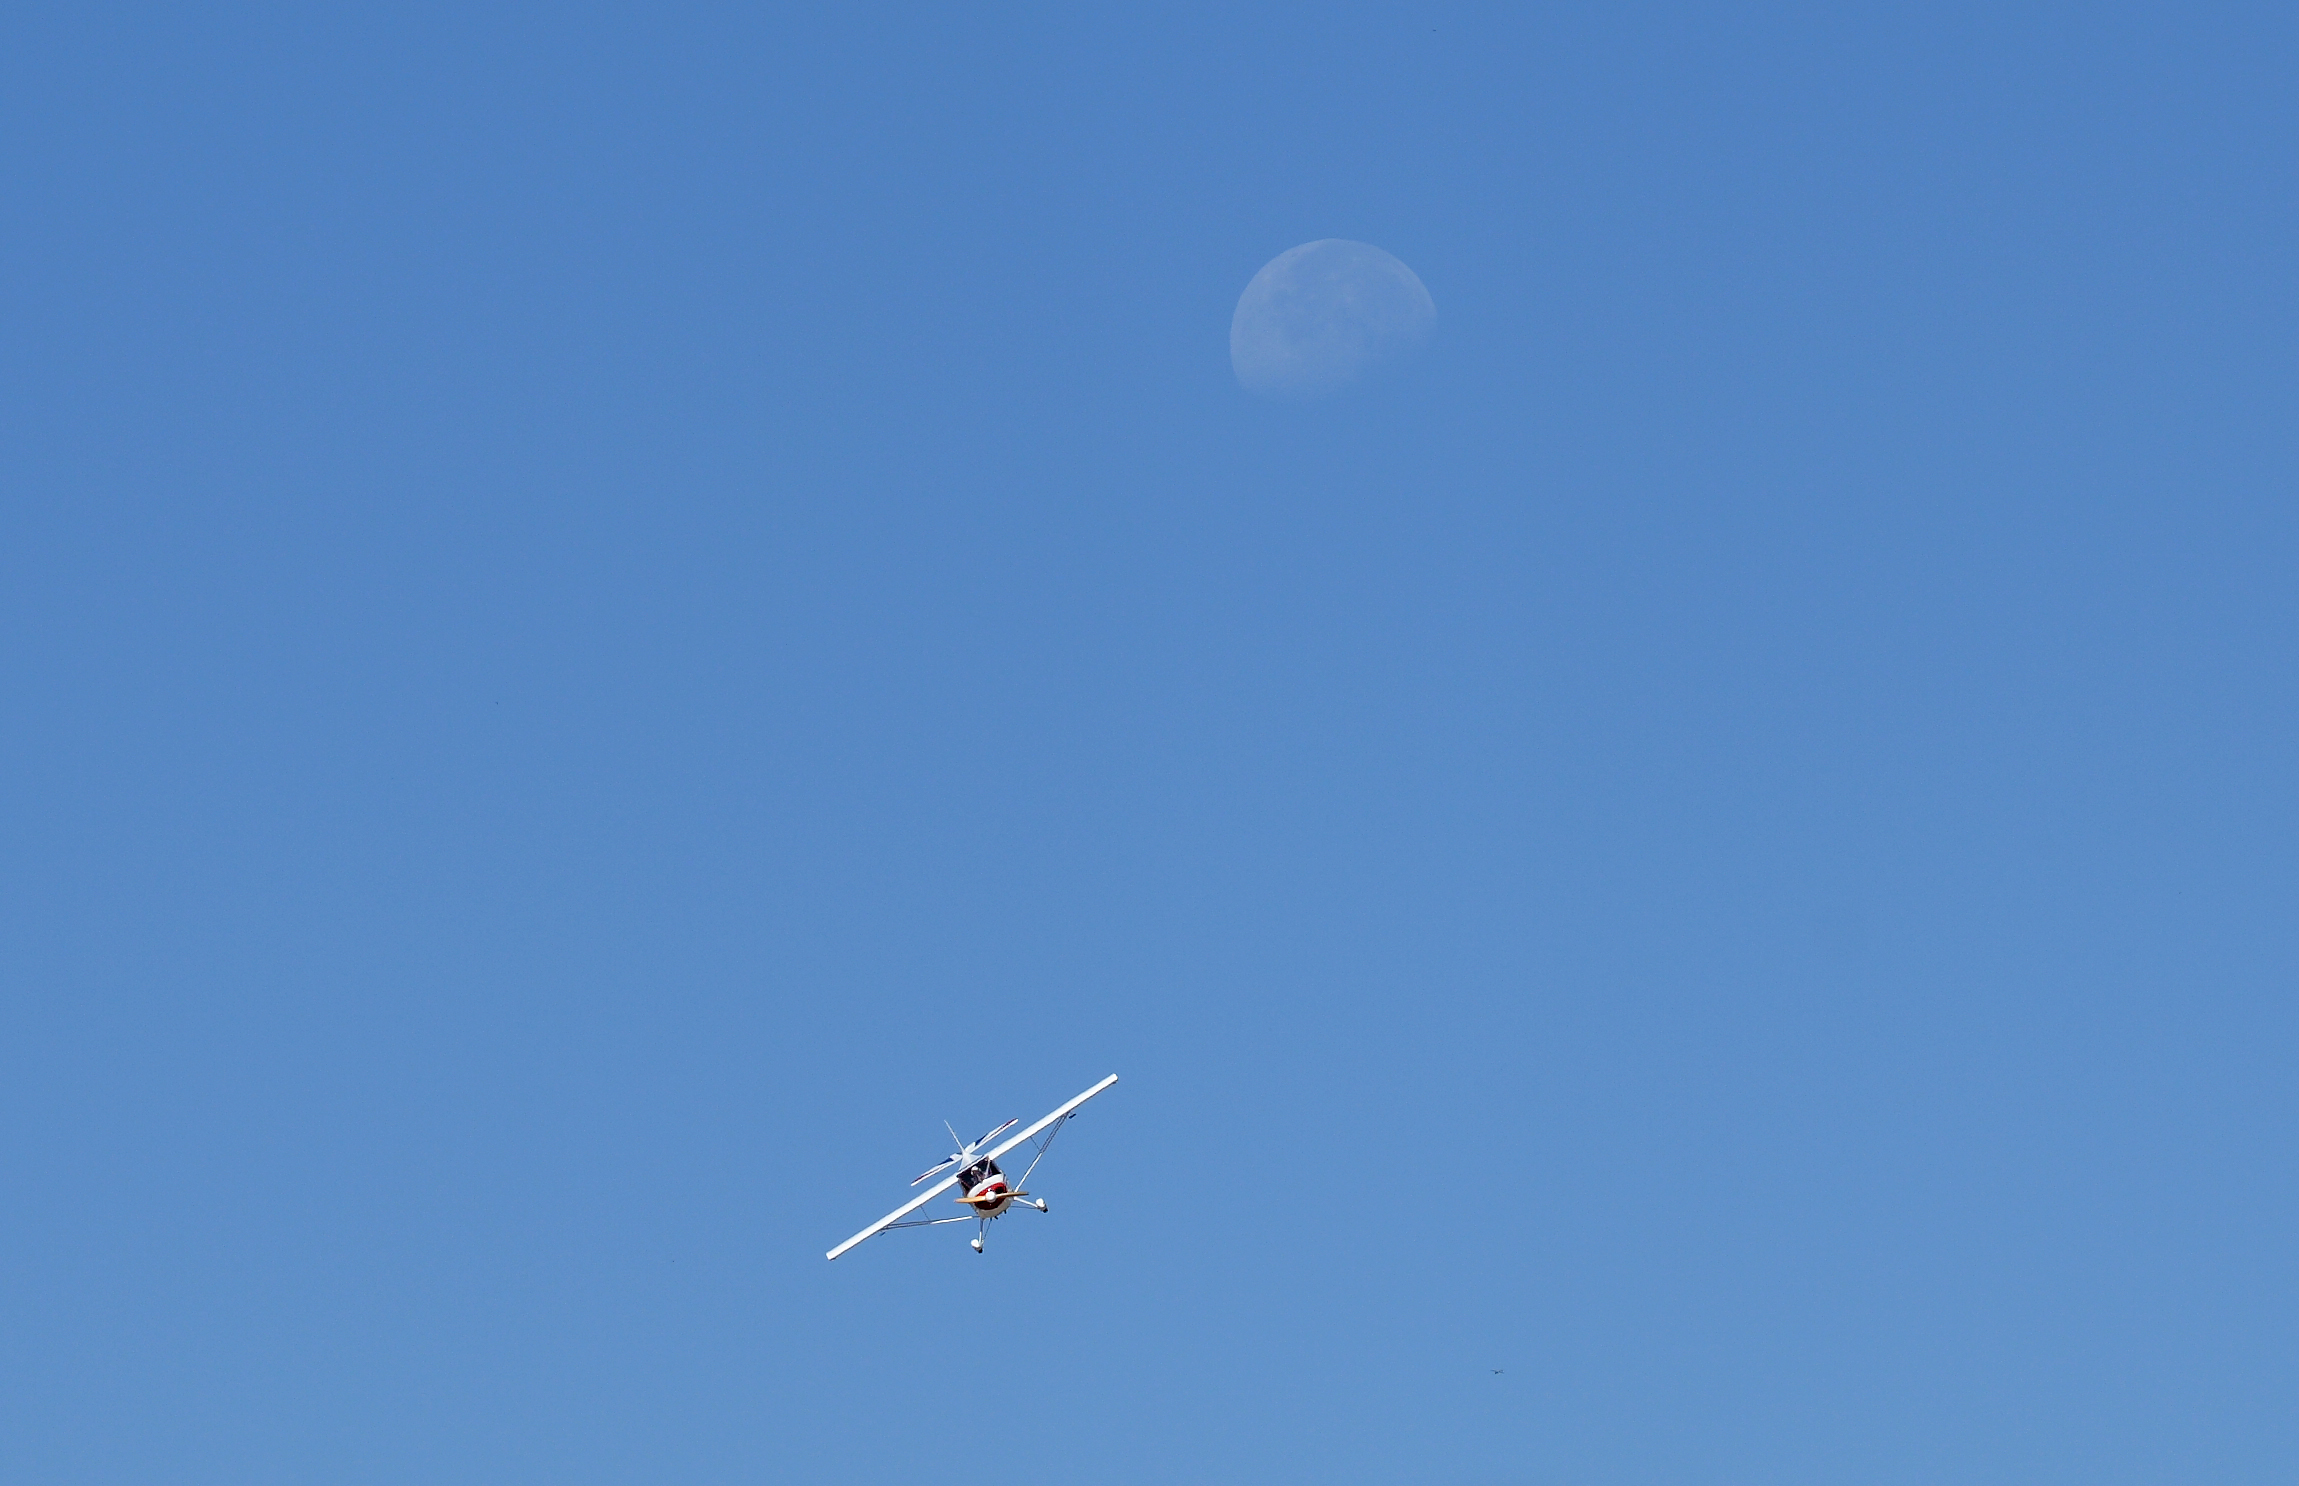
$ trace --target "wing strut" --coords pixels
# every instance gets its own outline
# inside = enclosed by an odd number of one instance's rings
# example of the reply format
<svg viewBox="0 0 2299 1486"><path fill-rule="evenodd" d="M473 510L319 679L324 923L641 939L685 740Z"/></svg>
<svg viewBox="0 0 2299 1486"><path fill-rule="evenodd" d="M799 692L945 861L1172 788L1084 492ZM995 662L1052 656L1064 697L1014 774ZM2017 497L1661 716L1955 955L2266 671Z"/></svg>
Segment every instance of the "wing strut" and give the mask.
<svg viewBox="0 0 2299 1486"><path fill-rule="evenodd" d="M1020 1190L1024 1188L1031 1173L1044 1158L1057 1135L1076 1114L1074 1110L1049 1126L1043 1136L1034 1143L1036 1151L1030 1163L1013 1183L1015 1189Z"/></svg>

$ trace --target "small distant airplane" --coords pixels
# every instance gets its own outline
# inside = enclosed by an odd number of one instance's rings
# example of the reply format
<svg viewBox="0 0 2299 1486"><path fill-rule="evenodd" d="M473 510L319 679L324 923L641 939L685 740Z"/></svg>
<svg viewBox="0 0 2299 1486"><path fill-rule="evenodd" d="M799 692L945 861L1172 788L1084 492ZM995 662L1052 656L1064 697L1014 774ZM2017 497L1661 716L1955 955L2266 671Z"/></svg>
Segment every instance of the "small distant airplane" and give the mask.
<svg viewBox="0 0 2299 1486"><path fill-rule="evenodd" d="M970 1246L982 1254L988 1223L1004 1214L1015 1203L1046 1213L1049 1205L1021 1188L1063 1127L1084 1104L1119 1081L1114 1073L990 1150L982 1149L1019 1122L1011 1119L973 1142L965 1143L950 1129L951 1140L960 1149L913 1180L913 1187L957 1165L960 1170L827 1252L831 1261L880 1232L893 1229L943 1225L973 1220L979 1226ZM970 1208L971 1212L950 1218L904 1220L927 1202L956 1185L961 1191L953 1200ZM1020 1177L1009 1184L996 1161L1027 1142L1037 1151Z"/></svg>

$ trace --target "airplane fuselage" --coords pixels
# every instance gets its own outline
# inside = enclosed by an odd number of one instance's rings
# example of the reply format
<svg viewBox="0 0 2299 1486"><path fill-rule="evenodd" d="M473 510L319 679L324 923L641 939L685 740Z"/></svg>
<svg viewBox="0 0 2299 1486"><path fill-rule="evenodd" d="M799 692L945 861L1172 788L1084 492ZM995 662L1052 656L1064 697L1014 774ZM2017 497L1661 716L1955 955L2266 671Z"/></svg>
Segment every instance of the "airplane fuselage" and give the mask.
<svg viewBox="0 0 2299 1486"><path fill-rule="evenodd" d="M963 1195L954 1200L972 1207L979 1216L994 1217L1003 1213L1013 1200L1015 1195L1003 1174L994 1162L981 1161L967 1168L961 1178Z"/></svg>

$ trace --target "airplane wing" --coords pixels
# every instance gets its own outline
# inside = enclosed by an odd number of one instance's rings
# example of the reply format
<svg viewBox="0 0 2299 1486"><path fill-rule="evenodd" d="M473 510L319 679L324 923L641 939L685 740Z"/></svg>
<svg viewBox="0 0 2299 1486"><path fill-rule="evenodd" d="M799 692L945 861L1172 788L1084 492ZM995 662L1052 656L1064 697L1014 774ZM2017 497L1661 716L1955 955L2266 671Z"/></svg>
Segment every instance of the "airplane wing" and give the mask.
<svg viewBox="0 0 2299 1486"><path fill-rule="evenodd" d="M1112 1074L988 1152L975 1156L975 1160L995 1160L1072 1115L1088 1101L1117 1082L1119 1076ZM826 1253L826 1258L833 1261L846 1251L891 1226L927 1202L955 1185L960 1178L954 1174Z"/></svg>
<svg viewBox="0 0 2299 1486"><path fill-rule="evenodd" d="M952 1174L899 1208L857 1233L828 1252L826 1258L833 1261L845 1252L897 1222L935 1197L947 1191L958 1183L959 1177Z"/></svg>
<svg viewBox="0 0 2299 1486"><path fill-rule="evenodd" d="M1113 1074L1065 1103L1054 1111L1003 1142L988 1153L987 1159L995 1160L1034 1138L1048 1128L1066 1119L1091 1099L1117 1082L1119 1077Z"/></svg>

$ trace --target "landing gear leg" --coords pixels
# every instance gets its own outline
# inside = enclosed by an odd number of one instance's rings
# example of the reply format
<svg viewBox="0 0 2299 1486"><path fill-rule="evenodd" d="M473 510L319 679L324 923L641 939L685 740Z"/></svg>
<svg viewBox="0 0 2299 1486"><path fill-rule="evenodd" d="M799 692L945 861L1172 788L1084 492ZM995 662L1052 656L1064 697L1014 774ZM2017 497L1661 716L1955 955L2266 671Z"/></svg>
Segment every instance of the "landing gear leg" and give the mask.
<svg viewBox="0 0 2299 1486"><path fill-rule="evenodd" d="M986 1233L988 1218L978 1219L978 1234L971 1242L972 1247L978 1254L984 1252L984 1237Z"/></svg>

